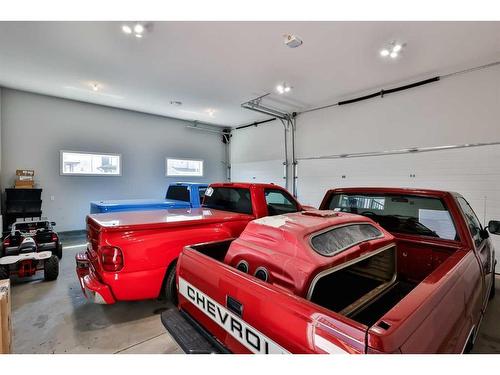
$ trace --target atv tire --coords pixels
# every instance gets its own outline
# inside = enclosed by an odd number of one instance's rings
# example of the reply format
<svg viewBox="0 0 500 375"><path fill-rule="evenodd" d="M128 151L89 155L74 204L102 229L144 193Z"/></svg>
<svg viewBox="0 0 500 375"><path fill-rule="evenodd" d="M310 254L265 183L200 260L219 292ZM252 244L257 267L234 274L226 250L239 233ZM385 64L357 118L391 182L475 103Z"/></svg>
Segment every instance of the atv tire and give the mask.
<svg viewBox="0 0 500 375"><path fill-rule="evenodd" d="M62 243L59 243L57 249L56 254L53 254L57 256L59 260L61 260L63 255L62 252L63 250Z"/></svg>
<svg viewBox="0 0 500 375"><path fill-rule="evenodd" d="M496 292L495 285L495 272L492 272L492 284L490 292L489 299L492 300L495 296Z"/></svg>
<svg viewBox="0 0 500 375"><path fill-rule="evenodd" d="M0 280L7 279L11 278L10 277L10 272L4 267L0 266Z"/></svg>
<svg viewBox="0 0 500 375"><path fill-rule="evenodd" d="M173 261L168 270L167 276L164 289L164 293L167 301L177 306L178 302L178 296L176 284L176 265L177 261Z"/></svg>
<svg viewBox="0 0 500 375"><path fill-rule="evenodd" d="M45 281L52 281L57 279L59 272L59 260L57 256L53 255L50 258L45 261L44 266L44 277Z"/></svg>

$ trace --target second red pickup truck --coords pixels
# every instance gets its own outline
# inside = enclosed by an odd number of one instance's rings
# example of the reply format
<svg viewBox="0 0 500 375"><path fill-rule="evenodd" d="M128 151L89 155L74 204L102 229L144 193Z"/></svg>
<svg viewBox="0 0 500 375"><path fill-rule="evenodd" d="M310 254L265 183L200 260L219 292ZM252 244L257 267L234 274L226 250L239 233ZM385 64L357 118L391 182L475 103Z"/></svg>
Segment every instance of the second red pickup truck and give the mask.
<svg viewBox="0 0 500 375"><path fill-rule="evenodd" d="M285 189L273 184L229 183L217 183L209 186L205 193L204 201L201 208L91 214L87 218L87 228L88 242L87 250L76 255L77 274L83 291L86 297L96 303L111 304L120 300L137 300L157 298L162 295L175 302L177 297L175 282L175 267L178 256L183 247L189 244L227 239L237 237L251 220L262 217L300 211L304 209Z"/></svg>
<svg viewBox="0 0 500 375"><path fill-rule="evenodd" d="M321 205L322 211L307 211L257 219L250 223L239 238L196 245L186 247L179 257L177 272L179 291L179 310L171 309L162 314L163 323L186 352L281 353L460 353L468 350L474 342L489 298L494 295L494 252L488 233L500 234L500 221L490 221L488 229L483 228L467 201L457 193L429 190L382 188L349 188L328 191Z"/></svg>

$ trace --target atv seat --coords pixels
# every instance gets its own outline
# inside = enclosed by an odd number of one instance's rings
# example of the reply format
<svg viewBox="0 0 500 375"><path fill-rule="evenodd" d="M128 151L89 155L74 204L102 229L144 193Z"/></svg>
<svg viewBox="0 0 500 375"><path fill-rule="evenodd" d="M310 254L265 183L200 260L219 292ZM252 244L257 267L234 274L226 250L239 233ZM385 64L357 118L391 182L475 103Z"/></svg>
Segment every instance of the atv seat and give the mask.
<svg viewBox="0 0 500 375"><path fill-rule="evenodd" d="M21 254L35 252L37 251L37 247L36 243L33 238L29 237L25 238L24 238L21 244L18 248L18 253Z"/></svg>

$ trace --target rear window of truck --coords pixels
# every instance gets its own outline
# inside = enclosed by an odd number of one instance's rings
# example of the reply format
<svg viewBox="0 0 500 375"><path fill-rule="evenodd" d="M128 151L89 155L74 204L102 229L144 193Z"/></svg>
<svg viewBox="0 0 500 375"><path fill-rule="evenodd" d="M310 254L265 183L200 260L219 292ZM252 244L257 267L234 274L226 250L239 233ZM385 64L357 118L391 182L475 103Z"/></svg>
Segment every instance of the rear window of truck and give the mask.
<svg viewBox="0 0 500 375"><path fill-rule="evenodd" d="M166 199L170 199L180 201L190 202L190 195L187 186L169 186L168 191L167 189Z"/></svg>
<svg viewBox="0 0 500 375"><path fill-rule="evenodd" d="M252 206L250 194L250 190L244 188L222 187L214 187L216 188L209 187L205 193L203 207L246 214L252 214Z"/></svg>
<svg viewBox="0 0 500 375"><path fill-rule="evenodd" d="M336 211L346 212L363 215L372 219L378 223L385 229L391 232L407 234L420 235L445 239L450 240L458 240L458 236L456 230L453 220L448 210L440 198L423 197L407 195L377 194L353 194L339 193L332 196L327 208Z"/></svg>
<svg viewBox="0 0 500 375"><path fill-rule="evenodd" d="M319 234L314 235L311 240L311 244L314 250L321 255L328 256L332 256L349 248L357 244L370 240L383 237L383 233L377 228L370 224L352 224L329 229Z"/></svg>

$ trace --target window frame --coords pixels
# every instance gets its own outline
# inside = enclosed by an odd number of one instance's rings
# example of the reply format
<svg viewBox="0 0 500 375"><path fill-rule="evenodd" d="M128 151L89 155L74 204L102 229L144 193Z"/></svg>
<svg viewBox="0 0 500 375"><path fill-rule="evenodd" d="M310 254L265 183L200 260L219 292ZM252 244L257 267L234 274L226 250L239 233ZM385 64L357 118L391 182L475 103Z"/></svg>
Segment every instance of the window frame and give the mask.
<svg viewBox="0 0 500 375"><path fill-rule="evenodd" d="M380 230L377 226L369 222L353 222L331 226L323 229L310 235L308 241L311 248L315 253L321 256L326 257L332 257L353 247L365 242L380 239L385 237L384 232ZM361 240L353 243L336 251L329 255L323 254L314 246L313 241L315 238L328 232L333 231L340 228L348 227L351 226L369 226L375 229L381 233L378 236Z"/></svg>
<svg viewBox="0 0 500 375"><path fill-rule="evenodd" d="M469 202L463 197L461 196L457 196L456 199L457 199L457 203L461 211L465 223L471 237L473 244L477 247L475 248L480 248L484 243L485 238L482 237L481 232L484 231L484 228L476 213L473 209ZM464 208L460 202L462 200L472 213L477 221L479 225L479 231L477 234L479 238L479 242L477 244L474 234L473 236L471 228L469 225L469 219L465 212Z"/></svg>
<svg viewBox="0 0 500 375"><path fill-rule="evenodd" d="M383 197L385 198L395 196L413 197L420 198L435 199L440 201L444 209L449 213L453 227L455 231L455 239L450 239L439 237L428 236L424 234L412 233L401 232L393 231L387 229L379 224L385 230L391 233L395 233L404 235L408 236L412 236L428 238L437 240L442 241L451 241L457 243L461 242L461 238L456 221L457 219L452 212L447 202L443 197L422 195L418 194L397 194L391 193L384 192L380 193L375 193L379 196L376 197ZM345 192L333 192L329 197L328 206L327 210L332 210L331 205L333 200L336 195L369 195L373 193ZM358 215L365 216L360 214Z"/></svg>
<svg viewBox="0 0 500 375"><path fill-rule="evenodd" d="M202 159L184 158L167 156L166 158L165 156L165 177L179 177L184 178L182 177L191 178L203 178L205 175L205 167L204 163L205 161L206 160ZM202 169L201 167L202 172L201 175L176 175L168 174L168 160L170 159L175 160L190 161L194 161L201 162Z"/></svg>
<svg viewBox="0 0 500 375"><path fill-rule="evenodd" d="M274 215L269 215L268 205L266 197L266 192L277 192L282 194L289 201L293 204L296 210L296 211L293 212L300 212L301 208L298 202L294 199L292 195L286 191L278 188L264 188L263 192L264 194L264 200L266 204L266 209L269 216L273 216ZM278 215L280 214L275 214Z"/></svg>
<svg viewBox="0 0 500 375"><path fill-rule="evenodd" d="M123 168L122 154L120 153L91 152L87 151L64 150L60 150L60 176L70 176L93 177L122 177L122 166ZM64 153L83 154L88 155L111 156L118 156L119 162L119 174L110 174L102 173L104 174L90 173L78 173L64 172L64 166L63 157Z"/></svg>

